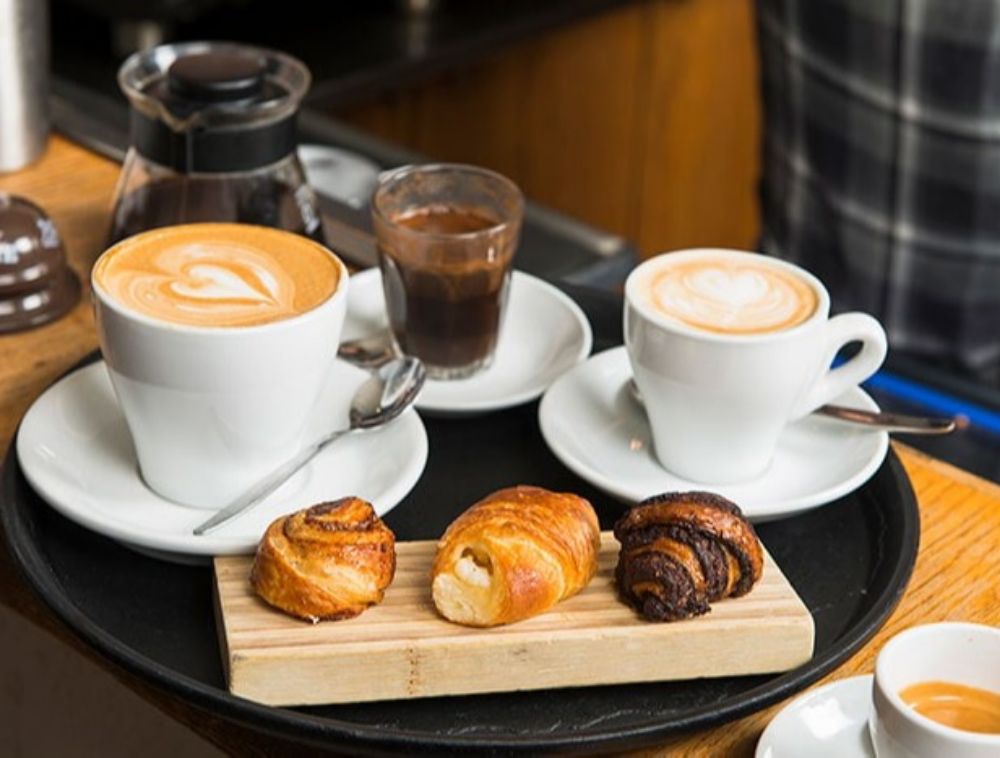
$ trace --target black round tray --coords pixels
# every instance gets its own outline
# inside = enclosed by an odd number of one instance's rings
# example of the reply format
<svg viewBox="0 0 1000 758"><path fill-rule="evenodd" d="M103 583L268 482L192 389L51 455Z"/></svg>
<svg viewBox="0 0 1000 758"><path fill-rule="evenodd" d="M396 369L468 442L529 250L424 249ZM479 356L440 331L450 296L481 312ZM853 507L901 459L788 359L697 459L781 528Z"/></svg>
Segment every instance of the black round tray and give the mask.
<svg viewBox="0 0 1000 758"><path fill-rule="evenodd" d="M919 513L907 476L893 452L866 486L839 501L802 515L759 526L762 540L813 614L816 632L815 655L807 664L784 674L303 708L268 708L227 693L214 623L211 569L167 564L141 555L74 524L45 505L24 480L11 445L0 480L0 510L10 549L29 582L60 619L103 656L215 716L308 745L356 753L474 751L594 751L643 746L683 731L719 725L773 704L808 686L854 653L884 622L906 588L919 542ZM576 477L547 450L537 426L537 402L519 408L469 419L426 419L431 451L425 473L415 489L386 519L400 539L435 539L455 515L484 494L518 482L578 492L592 501L607 529L621 511L621 505ZM570 290L592 320L597 351L621 343L621 299Z"/></svg>

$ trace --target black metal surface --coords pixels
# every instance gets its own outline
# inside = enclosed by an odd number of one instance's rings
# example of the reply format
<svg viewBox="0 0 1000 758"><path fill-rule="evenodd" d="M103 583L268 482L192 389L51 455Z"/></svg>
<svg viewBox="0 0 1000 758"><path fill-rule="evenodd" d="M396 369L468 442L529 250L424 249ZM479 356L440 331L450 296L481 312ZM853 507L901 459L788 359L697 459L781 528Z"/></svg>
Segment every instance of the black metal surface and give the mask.
<svg viewBox="0 0 1000 758"><path fill-rule="evenodd" d="M650 744L682 731L721 724L781 700L813 682L849 656L881 626L903 592L912 570L919 539L919 513L906 475L893 453L865 488L826 507L758 528L762 539L812 612L816 623L816 654L808 664L783 675L744 677L294 709L267 708L230 696L225 690L212 609L211 576L208 567L182 567L149 559L75 525L49 508L28 488L11 447L0 482L0 509L10 549L31 585L72 630L107 658L212 714L297 742L358 753L539 750L585 752ZM551 455L539 434L536 404L470 419L425 419L432 445L427 468L416 489L385 519L401 539L434 538L467 505L495 488L521 482L578 492L592 500L607 528L616 517L621 506L577 478ZM620 299L570 289L592 319L598 350L620 343Z"/></svg>
<svg viewBox="0 0 1000 758"><path fill-rule="evenodd" d="M52 17L54 73L111 93L120 56L113 45L113 23L137 18L160 22L167 41L190 39L235 40L286 51L301 59L311 68L314 83L309 98L314 107L333 108L371 99L374 94L412 85L438 73L471 64L518 41L583 20L624 5L626 0L475 0L442 0L431 14L407 13L396 0L338 1L320 3L292 0L279 4L266 0L139 3L116 0L54 0Z"/></svg>

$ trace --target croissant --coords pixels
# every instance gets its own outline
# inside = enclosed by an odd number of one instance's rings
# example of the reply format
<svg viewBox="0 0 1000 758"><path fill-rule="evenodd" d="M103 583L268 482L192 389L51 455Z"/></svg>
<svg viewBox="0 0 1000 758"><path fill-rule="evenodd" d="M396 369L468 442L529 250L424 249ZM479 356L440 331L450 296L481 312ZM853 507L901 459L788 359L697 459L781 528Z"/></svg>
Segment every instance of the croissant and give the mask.
<svg viewBox="0 0 1000 758"><path fill-rule="evenodd" d="M250 578L254 591L268 603L294 616L315 622L321 619L343 619L355 616L382 600L385 588L391 583L395 572L395 536L376 514L370 503L355 497L348 497L332 502L322 503L277 519L268 528L258 547Z"/></svg>
<svg viewBox="0 0 1000 758"><path fill-rule="evenodd" d="M704 492L662 494L648 499L631 508L615 525L613 533L622 546L616 570L616 582L621 598L648 620L671 621L707 613L711 603L724 598L745 595L761 577L763 566L763 550L753 528L735 504L716 494Z"/></svg>
<svg viewBox="0 0 1000 758"><path fill-rule="evenodd" d="M514 622L542 612L585 587L596 573L600 537L597 517L589 501L572 494L551 492L538 487L518 486L497 491L473 505L450 525L440 540L432 571L432 596L438 611L447 619L465 625L484 627Z"/></svg>

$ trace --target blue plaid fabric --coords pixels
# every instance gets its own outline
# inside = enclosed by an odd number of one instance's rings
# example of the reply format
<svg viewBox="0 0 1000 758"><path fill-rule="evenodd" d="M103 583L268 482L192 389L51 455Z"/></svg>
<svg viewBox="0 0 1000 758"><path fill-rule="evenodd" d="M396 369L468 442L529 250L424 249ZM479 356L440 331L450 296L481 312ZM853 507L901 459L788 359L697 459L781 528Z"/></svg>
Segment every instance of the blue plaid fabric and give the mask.
<svg viewBox="0 0 1000 758"><path fill-rule="evenodd" d="M795 262L814 272L829 286L836 310L867 310L884 322L893 349L902 349L991 384L1000 384L1000 0L757 0L765 116L762 194L765 252Z"/></svg>

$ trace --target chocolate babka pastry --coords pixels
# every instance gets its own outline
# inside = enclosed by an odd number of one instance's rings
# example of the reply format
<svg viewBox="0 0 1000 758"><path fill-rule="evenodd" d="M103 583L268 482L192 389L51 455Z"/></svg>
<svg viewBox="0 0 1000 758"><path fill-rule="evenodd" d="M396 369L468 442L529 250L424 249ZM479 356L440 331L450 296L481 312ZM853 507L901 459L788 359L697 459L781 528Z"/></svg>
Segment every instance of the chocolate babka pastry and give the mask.
<svg viewBox="0 0 1000 758"><path fill-rule="evenodd" d="M630 509L614 526L614 535L622 545L616 570L616 581L620 597L648 620L671 621L708 613L711 603L724 598L745 595L762 576L763 550L753 528L734 503L716 494L706 492L663 493L647 499Z"/></svg>

